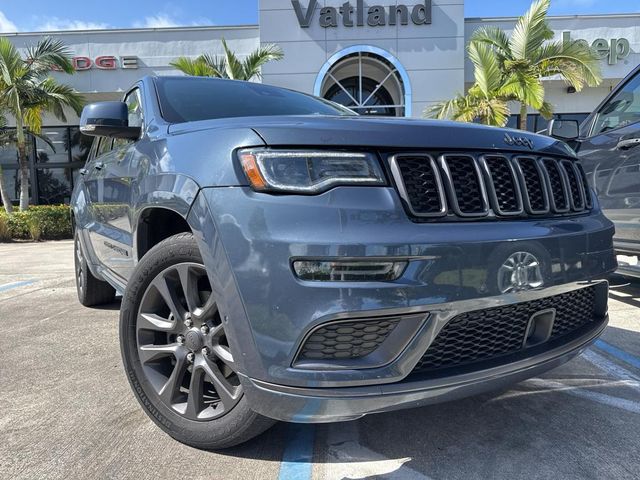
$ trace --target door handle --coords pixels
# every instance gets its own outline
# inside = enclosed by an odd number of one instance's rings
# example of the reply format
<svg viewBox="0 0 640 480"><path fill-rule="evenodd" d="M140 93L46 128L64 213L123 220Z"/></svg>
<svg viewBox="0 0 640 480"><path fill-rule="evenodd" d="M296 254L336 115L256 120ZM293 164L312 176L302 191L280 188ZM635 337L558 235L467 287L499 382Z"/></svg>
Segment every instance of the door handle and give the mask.
<svg viewBox="0 0 640 480"><path fill-rule="evenodd" d="M626 140L620 140L616 148L619 150L628 150L635 147L640 145L640 137L636 137L638 138L624 139Z"/></svg>
<svg viewBox="0 0 640 480"><path fill-rule="evenodd" d="M79 171L80 175L84 176L88 174L88 170L85 168L81 168Z"/></svg>
<svg viewBox="0 0 640 480"><path fill-rule="evenodd" d="M102 170L104 167L104 163L102 162L97 162L94 167L97 170Z"/></svg>

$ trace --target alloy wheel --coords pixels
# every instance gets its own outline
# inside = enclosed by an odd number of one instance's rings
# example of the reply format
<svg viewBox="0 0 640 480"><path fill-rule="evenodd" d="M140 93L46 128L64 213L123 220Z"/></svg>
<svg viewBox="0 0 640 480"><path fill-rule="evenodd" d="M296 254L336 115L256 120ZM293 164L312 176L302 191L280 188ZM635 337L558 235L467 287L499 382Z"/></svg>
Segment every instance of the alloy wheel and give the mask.
<svg viewBox="0 0 640 480"><path fill-rule="evenodd" d="M136 328L137 350L143 373L162 402L177 413L191 420L203 421L217 418L229 412L238 402L242 396L242 389L236 371L235 363L228 344L224 325L204 267L196 263L180 263L166 269L154 278L144 293L137 316Z"/></svg>
<svg viewBox="0 0 640 480"><path fill-rule="evenodd" d="M84 259L78 234L76 234L75 241L75 250L76 260L75 264L76 268L76 275L77 287L80 293L84 288L83 267L83 263Z"/></svg>

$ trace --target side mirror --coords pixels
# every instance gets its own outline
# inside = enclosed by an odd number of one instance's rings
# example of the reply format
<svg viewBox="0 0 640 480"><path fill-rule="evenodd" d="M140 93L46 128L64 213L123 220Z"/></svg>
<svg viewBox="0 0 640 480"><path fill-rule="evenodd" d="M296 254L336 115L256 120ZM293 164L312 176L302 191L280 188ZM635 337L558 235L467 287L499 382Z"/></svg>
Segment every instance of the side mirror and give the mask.
<svg viewBox="0 0 640 480"><path fill-rule="evenodd" d="M128 110L127 106L124 102L114 101L107 101L105 102L99 102L86 105L83 109L80 121L80 130L83 134L91 136L102 136L135 140L139 138L141 133L141 127L130 127L128 124Z"/></svg>
<svg viewBox="0 0 640 480"><path fill-rule="evenodd" d="M552 119L549 123L548 128L548 132L549 136L562 140L574 140L578 138L579 134L579 125L577 120L562 120Z"/></svg>

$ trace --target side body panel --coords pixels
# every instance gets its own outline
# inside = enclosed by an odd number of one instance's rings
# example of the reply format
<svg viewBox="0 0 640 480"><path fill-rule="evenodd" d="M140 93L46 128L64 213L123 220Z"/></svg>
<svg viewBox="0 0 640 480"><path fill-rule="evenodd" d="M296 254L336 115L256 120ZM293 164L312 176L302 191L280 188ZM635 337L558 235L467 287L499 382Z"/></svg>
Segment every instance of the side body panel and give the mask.
<svg viewBox="0 0 640 480"><path fill-rule="evenodd" d="M613 221L616 227L615 245L621 251L634 251L640 254L640 146L626 150L621 150L616 147L622 140L640 137L640 122L625 127L603 133L587 139L581 143L580 152L580 157L589 180L595 188L605 214Z"/></svg>

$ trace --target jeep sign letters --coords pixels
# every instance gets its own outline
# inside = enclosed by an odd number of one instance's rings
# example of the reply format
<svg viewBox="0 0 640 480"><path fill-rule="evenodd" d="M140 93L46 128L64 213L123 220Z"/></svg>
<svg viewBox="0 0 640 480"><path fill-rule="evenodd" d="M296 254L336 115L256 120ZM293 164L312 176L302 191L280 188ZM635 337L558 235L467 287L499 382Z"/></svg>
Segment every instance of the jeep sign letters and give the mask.
<svg viewBox="0 0 640 480"><path fill-rule="evenodd" d="M432 5L430 0L425 0L411 8L403 4L392 5L387 7L376 5L366 8L363 0L356 0L356 8L348 1L338 8L332 7L324 7L320 9L319 23L322 28L338 27L338 17L342 17L342 25L346 27L364 26L366 16L366 24L371 27L390 25L408 25L410 19L416 25L431 24ZM299 0L291 0L301 28L308 28L315 14L317 6L317 0L310 0L307 9L302 8Z"/></svg>

